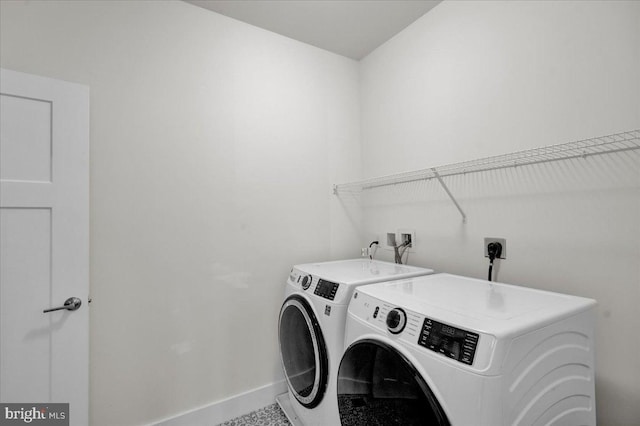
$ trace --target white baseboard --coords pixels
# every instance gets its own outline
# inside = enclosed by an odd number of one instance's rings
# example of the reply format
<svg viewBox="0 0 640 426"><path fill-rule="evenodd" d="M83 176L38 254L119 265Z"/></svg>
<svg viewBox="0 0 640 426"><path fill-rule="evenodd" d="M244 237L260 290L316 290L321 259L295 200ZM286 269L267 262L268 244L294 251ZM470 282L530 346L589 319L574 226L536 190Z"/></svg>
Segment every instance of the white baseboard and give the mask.
<svg viewBox="0 0 640 426"><path fill-rule="evenodd" d="M282 380L220 401L186 412L153 424L157 426L210 426L215 425L275 403L276 396L287 391L286 381Z"/></svg>

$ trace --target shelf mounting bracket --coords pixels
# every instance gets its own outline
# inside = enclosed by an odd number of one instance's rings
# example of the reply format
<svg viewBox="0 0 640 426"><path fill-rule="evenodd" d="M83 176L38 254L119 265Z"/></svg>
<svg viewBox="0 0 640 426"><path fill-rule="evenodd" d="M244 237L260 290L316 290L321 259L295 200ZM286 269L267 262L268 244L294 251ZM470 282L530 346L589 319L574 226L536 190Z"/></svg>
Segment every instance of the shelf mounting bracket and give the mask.
<svg viewBox="0 0 640 426"><path fill-rule="evenodd" d="M463 223L466 223L466 215L453 195L450 191L445 183L439 174L436 168L432 168L431 170L438 181L444 190L450 198L460 213L461 214Z"/></svg>

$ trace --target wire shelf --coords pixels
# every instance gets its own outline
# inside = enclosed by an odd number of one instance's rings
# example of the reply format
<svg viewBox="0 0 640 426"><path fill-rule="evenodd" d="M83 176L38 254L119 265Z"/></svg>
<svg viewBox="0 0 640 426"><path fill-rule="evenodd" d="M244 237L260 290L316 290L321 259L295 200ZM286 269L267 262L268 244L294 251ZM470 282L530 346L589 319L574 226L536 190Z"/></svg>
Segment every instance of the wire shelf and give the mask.
<svg viewBox="0 0 640 426"><path fill-rule="evenodd" d="M342 184L334 185L334 194L359 192L365 190L386 186L432 179L437 178L446 190L442 177L537 164L607 154L640 149L640 129L620 133L561 144L526 150L468 161L395 174Z"/></svg>

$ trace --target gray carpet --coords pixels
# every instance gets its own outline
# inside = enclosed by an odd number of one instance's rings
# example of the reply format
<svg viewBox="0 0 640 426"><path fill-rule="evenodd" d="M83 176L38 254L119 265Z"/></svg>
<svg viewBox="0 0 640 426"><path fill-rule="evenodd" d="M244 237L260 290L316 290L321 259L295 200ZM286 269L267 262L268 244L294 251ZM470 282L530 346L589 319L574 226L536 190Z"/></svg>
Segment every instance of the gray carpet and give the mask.
<svg viewBox="0 0 640 426"><path fill-rule="evenodd" d="M291 426L285 415L276 403L273 404L263 408L220 424L220 426L252 426L256 425L265 426Z"/></svg>

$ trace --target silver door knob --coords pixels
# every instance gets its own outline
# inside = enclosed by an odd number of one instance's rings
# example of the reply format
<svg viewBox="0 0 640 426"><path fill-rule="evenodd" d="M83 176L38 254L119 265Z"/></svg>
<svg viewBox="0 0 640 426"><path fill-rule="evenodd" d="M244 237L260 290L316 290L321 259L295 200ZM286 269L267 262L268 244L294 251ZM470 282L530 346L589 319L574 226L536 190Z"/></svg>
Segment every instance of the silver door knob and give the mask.
<svg viewBox="0 0 640 426"><path fill-rule="evenodd" d="M61 306L44 310L43 313L45 313L66 309L64 310L73 311L79 309L82 303L80 299L76 297L70 297L65 301L63 306Z"/></svg>

